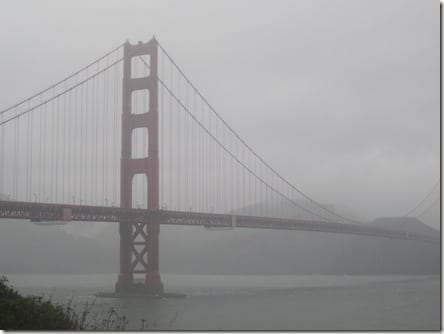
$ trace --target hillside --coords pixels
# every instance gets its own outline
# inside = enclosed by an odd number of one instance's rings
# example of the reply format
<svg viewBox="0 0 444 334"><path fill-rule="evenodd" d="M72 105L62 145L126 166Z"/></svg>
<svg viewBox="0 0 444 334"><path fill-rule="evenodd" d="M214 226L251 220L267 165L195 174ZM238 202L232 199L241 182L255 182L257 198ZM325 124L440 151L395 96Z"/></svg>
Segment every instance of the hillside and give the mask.
<svg viewBox="0 0 444 334"><path fill-rule="evenodd" d="M417 218L411 217L385 217L379 218L374 220L371 224L375 226L382 227L396 231L402 231L412 233L416 233L428 236L435 236L439 235L439 231L432 228L425 224Z"/></svg>

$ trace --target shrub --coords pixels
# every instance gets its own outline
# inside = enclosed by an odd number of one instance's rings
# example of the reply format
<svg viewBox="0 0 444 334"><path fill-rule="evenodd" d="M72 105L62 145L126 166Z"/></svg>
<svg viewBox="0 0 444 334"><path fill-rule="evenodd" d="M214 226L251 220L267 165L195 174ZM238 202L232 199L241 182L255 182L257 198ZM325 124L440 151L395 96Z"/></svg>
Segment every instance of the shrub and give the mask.
<svg viewBox="0 0 444 334"><path fill-rule="evenodd" d="M7 330L72 330L79 329L79 325L73 312L68 312L62 306L53 304L48 300L44 300L42 297L32 296L23 297L16 290L9 286L7 278L3 276L0 279L0 329Z"/></svg>

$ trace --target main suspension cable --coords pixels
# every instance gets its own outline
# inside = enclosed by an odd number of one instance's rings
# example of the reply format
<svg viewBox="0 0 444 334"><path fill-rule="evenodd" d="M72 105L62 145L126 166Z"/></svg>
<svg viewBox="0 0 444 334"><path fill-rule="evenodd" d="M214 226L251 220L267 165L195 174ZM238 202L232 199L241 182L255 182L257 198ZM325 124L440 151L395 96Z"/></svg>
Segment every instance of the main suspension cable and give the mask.
<svg viewBox="0 0 444 334"><path fill-rule="evenodd" d="M72 74L65 78L59 81L45 89L19 102L1 111L0 110L0 115L9 111L23 104L24 103L29 101L40 95L45 93L65 82L74 77L80 73L104 59L108 56L121 48L124 44L123 43L118 46L107 53L103 56L97 59L91 63Z"/></svg>
<svg viewBox="0 0 444 334"><path fill-rule="evenodd" d="M196 87L184 73L175 62L162 46L159 42L158 45L171 62L182 75L188 83L196 92L199 96L207 105L213 112L223 123L240 142L260 161L269 169L281 180L295 191L320 208L325 211L335 216L347 221L354 223L361 223L361 222L345 217L333 211L328 209L316 201L294 186L272 167L257 154L234 130L220 115L205 98Z"/></svg>
<svg viewBox="0 0 444 334"><path fill-rule="evenodd" d="M83 84L94 78L116 65L121 61L124 59L122 58L121 58L110 65L104 68L100 71L94 74L65 90L58 94L53 96L33 107L15 115L4 121L0 122L0 126L1 126L28 113L54 100L66 93L71 91Z"/></svg>

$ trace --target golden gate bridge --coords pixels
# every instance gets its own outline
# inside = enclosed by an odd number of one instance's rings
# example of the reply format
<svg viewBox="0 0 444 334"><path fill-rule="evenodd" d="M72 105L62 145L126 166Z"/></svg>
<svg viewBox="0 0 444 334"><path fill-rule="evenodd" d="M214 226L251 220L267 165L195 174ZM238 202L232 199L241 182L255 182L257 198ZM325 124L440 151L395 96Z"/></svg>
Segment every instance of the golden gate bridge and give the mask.
<svg viewBox="0 0 444 334"><path fill-rule="evenodd" d="M147 43L131 44L127 41L73 74L30 97L0 112L0 219L25 219L37 222L80 221L118 222L120 235L120 270L115 289L117 293L139 293L158 294L164 292L159 271L159 224L204 226L211 228L255 228L317 231L439 243L439 238L373 226L344 216L314 200L292 184L257 154L233 129L209 103L154 37ZM135 278L143 275L144 284L135 284Z"/></svg>

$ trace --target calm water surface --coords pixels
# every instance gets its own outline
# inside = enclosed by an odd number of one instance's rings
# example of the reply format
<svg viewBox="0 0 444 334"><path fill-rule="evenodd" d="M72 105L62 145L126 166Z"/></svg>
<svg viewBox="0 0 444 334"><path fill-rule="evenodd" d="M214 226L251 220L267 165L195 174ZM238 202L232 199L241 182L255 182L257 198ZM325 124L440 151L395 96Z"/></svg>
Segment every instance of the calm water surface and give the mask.
<svg viewBox="0 0 444 334"><path fill-rule="evenodd" d="M97 274L93 275L8 275L11 284L22 293L43 295L65 305L70 299L78 310L82 310L85 303L95 302L91 315L105 318L111 306L121 315L127 315L129 322L126 328L140 330L142 326L159 329L213 330L217 329L234 330L426 330L440 330L440 282L438 276L334 276L326 275L264 276L162 275L166 291L187 293L187 298L154 300L136 299L105 299L93 297L95 292L112 291L116 278L116 274Z"/></svg>

